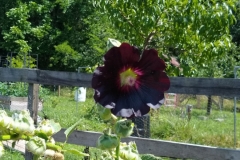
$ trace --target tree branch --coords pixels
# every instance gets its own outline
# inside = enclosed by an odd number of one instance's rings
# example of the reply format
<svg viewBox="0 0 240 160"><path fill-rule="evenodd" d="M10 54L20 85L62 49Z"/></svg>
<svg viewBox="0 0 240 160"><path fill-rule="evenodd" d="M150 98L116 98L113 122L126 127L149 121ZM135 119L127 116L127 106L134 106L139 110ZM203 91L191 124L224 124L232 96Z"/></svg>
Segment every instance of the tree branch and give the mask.
<svg viewBox="0 0 240 160"><path fill-rule="evenodd" d="M145 50L151 41L153 37L156 33L156 29L155 28L147 37L144 42L144 48ZM158 25L160 18L160 16L159 16L156 22L155 27L156 28Z"/></svg>
<svg viewBox="0 0 240 160"><path fill-rule="evenodd" d="M144 49L146 49L148 45L151 41L156 32L156 30L153 30L147 37L144 42L144 47L143 45Z"/></svg>

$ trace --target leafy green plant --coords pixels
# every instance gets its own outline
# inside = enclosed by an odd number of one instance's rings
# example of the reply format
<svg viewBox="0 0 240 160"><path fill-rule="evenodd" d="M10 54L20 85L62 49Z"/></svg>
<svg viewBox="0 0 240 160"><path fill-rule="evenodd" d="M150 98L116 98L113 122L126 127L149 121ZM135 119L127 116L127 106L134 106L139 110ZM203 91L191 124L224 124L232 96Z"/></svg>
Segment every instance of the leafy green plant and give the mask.
<svg viewBox="0 0 240 160"><path fill-rule="evenodd" d="M36 63L35 65L36 59L34 59L34 58L30 56L25 54L25 55L23 54L19 54L15 57L8 57L8 60L10 64L11 69L12 68L25 68L23 67L32 68L36 68Z"/></svg>
<svg viewBox="0 0 240 160"><path fill-rule="evenodd" d="M0 82L0 94L6 96L11 96L22 97L26 97L28 92L27 93L28 89L28 85L25 83L20 82L14 83L8 82L10 83L4 82Z"/></svg>
<svg viewBox="0 0 240 160"><path fill-rule="evenodd" d="M7 96L23 97L27 97L28 93L28 85L27 83L19 82L14 83L10 82L0 82L0 95ZM39 95L40 99L42 99L48 95L49 93L50 95L50 93L49 89L45 88L40 86L39 89Z"/></svg>
<svg viewBox="0 0 240 160"><path fill-rule="evenodd" d="M115 159L116 160L141 160L140 156L137 149L135 142L123 143L121 142L121 138L124 138L130 136L133 132L134 124L131 120L123 118L123 119L117 117L111 113L110 109L106 108L102 106L98 105L99 114L102 120L103 119L107 124L108 122L108 127L104 130L102 135L98 138L97 145L97 147L104 151L100 159L103 160L107 159L111 160Z"/></svg>
<svg viewBox="0 0 240 160"><path fill-rule="evenodd" d="M0 157L2 157L4 153L4 149L2 141L13 140L13 141L24 140L26 141L26 149L34 155L34 159L36 160L44 158L52 159L56 159L63 160L64 158L63 152L69 152L76 155L81 156L89 156L73 148L69 149L64 149L63 146L57 145L53 139L53 135L61 130L60 124L55 122L52 120L43 120L35 127L33 120L30 116L30 113L27 111L14 112L10 117L4 110L0 110L0 134L1 132L0 139ZM70 133L75 127L76 125L65 131L66 139ZM13 147L14 145L16 143L13 143Z"/></svg>

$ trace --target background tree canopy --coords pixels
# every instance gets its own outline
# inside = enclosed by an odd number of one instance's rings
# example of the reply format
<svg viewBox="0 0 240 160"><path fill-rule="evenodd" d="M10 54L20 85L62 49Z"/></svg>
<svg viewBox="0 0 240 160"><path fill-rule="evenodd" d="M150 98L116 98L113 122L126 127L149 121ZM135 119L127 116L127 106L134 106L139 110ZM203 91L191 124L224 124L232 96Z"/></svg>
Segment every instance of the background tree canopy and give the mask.
<svg viewBox="0 0 240 160"><path fill-rule="evenodd" d="M220 76L225 74L218 70L222 63L226 63L233 59L227 55L233 47L229 30L230 26L234 24L235 20L234 14L236 1L232 0L225 1L209 0L157 0L140 1L136 0L126 1L124 0L112 1L99 0L94 2L95 6L109 15L112 22L126 37L132 43L142 47L143 48L156 47L160 52L160 54L165 54L177 57L179 59L184 76ZM167 72L172 72L173 75L181 75L171 66ZM220 69L226 69L225 66Z"/></svg>
<svg viewBox="0 0 240 160"><path fill-rule="evenodd" d="M0 46L1 54L8 53L14 53L21 54L23 57L29 54L38 54L39 68L44 69L72 71L76 71L77 68L81 66L94 66L101 61L101 57L105 51L107 38L112 37L120 39L120 34L117 35L110 23L108 22L107 17L98 13L90 2L82 0L74 0L70 1L60 0L53 1L45 0L32 1L16 0L10 0L6 2L5 0L0 0L0 4L2 7L0 18L0 30L1 34L0 39Z"/></svg>
<svg viewBox="0 0 240 160"><path fill-rule="evenodd" d="M183 76L228 77L232 76L233 66L239 62L238 41L239 34L238 11L239 7L236 0L219 1L215 0L148 0L144 1L134 0L129 1L119 0L108 1L102 0L85 1L83 0L72 0L68 1L62 0L37 0L33 1L21 0L0 0L0 54L9 53L16 53L22 55L15 61L20 61L28 55L38 54L39 68L44 69L74 71L81 66L93 67L101 63L102 57L106 50L106 43L108 38L112 38L117 39L121 42L126 41L142 49L153 47L159 51L160 56L164 58L168 63L168 67L167 72L172 76ZM169 63L171 57L176 57L180 64L180 68L173 66ZM233 36L233 42L230 32Z"/></svg>

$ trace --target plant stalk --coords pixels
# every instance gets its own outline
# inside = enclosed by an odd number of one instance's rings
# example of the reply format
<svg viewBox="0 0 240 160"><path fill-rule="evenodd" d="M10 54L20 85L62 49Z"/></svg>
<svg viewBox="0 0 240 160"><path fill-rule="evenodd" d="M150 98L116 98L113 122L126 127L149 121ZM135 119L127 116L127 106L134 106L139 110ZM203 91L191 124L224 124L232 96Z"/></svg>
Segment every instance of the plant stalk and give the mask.
<svg viewBox="0 0 240 160"><path fill-rule="evenodd" d="M116 148L116 159L114 160L119 160L119 156L120 148L120 142L119 144Z"/></svg>
<svg viewBox="0 0 240 160"><path fill-rule="evenodd" d="M28 138L29 137L22 135L23 136L19 136L19 134L15 134L11 135L0 135L0 141L14 140L22 139L27 140Z"/></svg>
<svg viewBox="0 0 240 160"><path fill-rule="evenodd" d="M60 152L62 149L63 148L59 146L51 143L46 143L47 149L49 149Z"/></svg>

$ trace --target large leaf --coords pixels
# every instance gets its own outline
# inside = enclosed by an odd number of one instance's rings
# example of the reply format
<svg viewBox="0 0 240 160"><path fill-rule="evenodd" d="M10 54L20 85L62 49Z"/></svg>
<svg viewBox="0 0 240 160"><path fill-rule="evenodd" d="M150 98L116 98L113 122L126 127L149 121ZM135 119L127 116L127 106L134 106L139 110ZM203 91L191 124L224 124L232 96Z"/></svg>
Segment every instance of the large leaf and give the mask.
<svg viewBox="0 0 240 160"><path fill-rule="evenodd" d="M66 135L66 139L65 144L67 142L68 138L68 137L80 123L81 121L81 119L67 129L65 130L64 134Z"/></svg>

